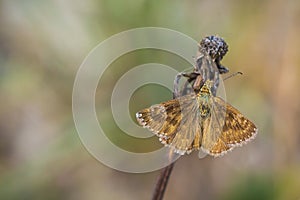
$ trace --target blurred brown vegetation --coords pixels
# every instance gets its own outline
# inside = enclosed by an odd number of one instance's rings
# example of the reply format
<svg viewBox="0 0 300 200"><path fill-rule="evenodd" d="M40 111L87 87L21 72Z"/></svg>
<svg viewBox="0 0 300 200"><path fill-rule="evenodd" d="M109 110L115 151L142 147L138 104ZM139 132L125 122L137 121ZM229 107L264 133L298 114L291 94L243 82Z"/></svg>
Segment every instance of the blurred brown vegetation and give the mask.
<svg viewBox="0 0 300 200"><path fill-rule="evenodd" d="M147 26L157 26L177 30L199 40L206 35L217 34L225 38L230 48L222 63L233 72L242 71L245 75L229 79L226 83L227 100L255 122L259 128L259 136L249 144L230 153L219 159L206 158L199 160L196 154L183 157L176 164L164 199L300 199L300 96L299 92L300 60L299 54L300 38L300 2L296 0L212 1L144 1L119 1L113 0L61 1L17 1L1 0L0 5L0 195L0 199L149 199L151 195L158 172L143 174L128 174L116 171L101 164L90 155L81 144L72 119L71 99L73 82L77 71L81 63L90 50L100 42L112 35L128 29ZM109 77L102 80L102 90L97 93L97 105L109 105L110 94L115 83L124 72L139 64L151 62L157 62L170 65L182 70L188 67L186 63L165 52L143 50L124 55L121 62L115 61L107 73ZM130 110L132 114L144 106L171 98L171 93L163 88L155 86L140 89L132 99ZM106 129L121 137L122 133L113 122L108 108L98 112L99 117L106 116L111 120L105 124ZM161 147L156 138L150 138L149 149ZM131 140L127 139L128 143L140 149L139 140ZM146 93L150 96L143 101L138 97Z"/></svg>

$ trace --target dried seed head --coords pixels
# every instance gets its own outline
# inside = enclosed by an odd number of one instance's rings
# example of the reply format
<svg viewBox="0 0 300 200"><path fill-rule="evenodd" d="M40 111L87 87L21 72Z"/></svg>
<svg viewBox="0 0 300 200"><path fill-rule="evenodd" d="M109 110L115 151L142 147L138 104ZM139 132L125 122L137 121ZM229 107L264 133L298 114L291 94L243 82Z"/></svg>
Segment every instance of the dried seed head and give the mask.
<svg viewBox="0 0 300 200"><path fill-rule="evenodd" d="M228 50L228 46L225 41L221 37L215 36L207 36L201 40L199 48L200 53L207 54L212 57L212 59L220 61L227 52Z"/></svg>

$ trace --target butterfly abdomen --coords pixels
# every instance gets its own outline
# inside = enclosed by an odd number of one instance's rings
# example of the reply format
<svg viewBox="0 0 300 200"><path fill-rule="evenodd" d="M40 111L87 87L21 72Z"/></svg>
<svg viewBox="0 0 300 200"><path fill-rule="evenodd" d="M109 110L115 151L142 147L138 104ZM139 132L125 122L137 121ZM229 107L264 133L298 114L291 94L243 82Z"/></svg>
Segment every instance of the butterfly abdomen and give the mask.
<svg viewBox="0 0 300 200"><path fill-rule="evenodd" d="M204 105L200 105L199 109L200 111L200 115L202 119L206 119L209 115L210 113L210 109L208 105L202 104Z"/></svg>

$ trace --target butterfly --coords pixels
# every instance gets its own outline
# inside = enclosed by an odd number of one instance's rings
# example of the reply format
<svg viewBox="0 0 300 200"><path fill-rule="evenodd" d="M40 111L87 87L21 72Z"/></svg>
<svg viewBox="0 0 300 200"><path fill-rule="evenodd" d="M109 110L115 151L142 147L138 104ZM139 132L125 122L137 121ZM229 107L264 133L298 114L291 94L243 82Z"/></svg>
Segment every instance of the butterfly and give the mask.
<svg viewBox="0 0 300 200"><path fill-rule="evenodd" d="M165 145L170 147L175 152L182 155L190 153L195 150L200 150L207 154L216 157L221 156L238 146L240 146L255 138L258 130L254 123L248 119L235 108L226 102L222 98L212 95L212 89L215 83L210 80L206 80L199 92L195 92L158 104L154 105L149 108L144 109L136 113L136 117L139 124L148 129L159 137L159 141Z"/></svg>

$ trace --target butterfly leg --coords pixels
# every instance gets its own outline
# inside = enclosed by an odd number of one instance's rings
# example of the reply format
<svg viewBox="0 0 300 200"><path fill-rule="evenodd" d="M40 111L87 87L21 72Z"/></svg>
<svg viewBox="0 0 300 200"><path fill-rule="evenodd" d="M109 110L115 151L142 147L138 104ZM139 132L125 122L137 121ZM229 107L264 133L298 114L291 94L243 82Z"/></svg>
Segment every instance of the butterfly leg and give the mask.
<svg viewBox="0 0 300 200"><path fill-rule="evenodd" d="M178 73L175 78L174 80L173 91L173 98L179 98L177 97L181 96L181 92L179 88L179 83L181 78L184 77L190 78L190 74L189 73L181 72L182 73ZM187 85L183 86L186 87L186 86Z"/></svg>
<svg viewBox="0 0 300 200"><path fill-rule="evenodd" d="M181 72L183 73L178 73L175 78L174 83L173 96L174 98L178 98L180 96L188 94L192 91L189 90L199 90L203 84L202 78L201 74L197 73L198 72L187 73ZM179 82L182 77L184 77L188 79L186 80L182 90L179 89ZM188 86L191 85L192 83L192 87L189 88Z"/></svg>

